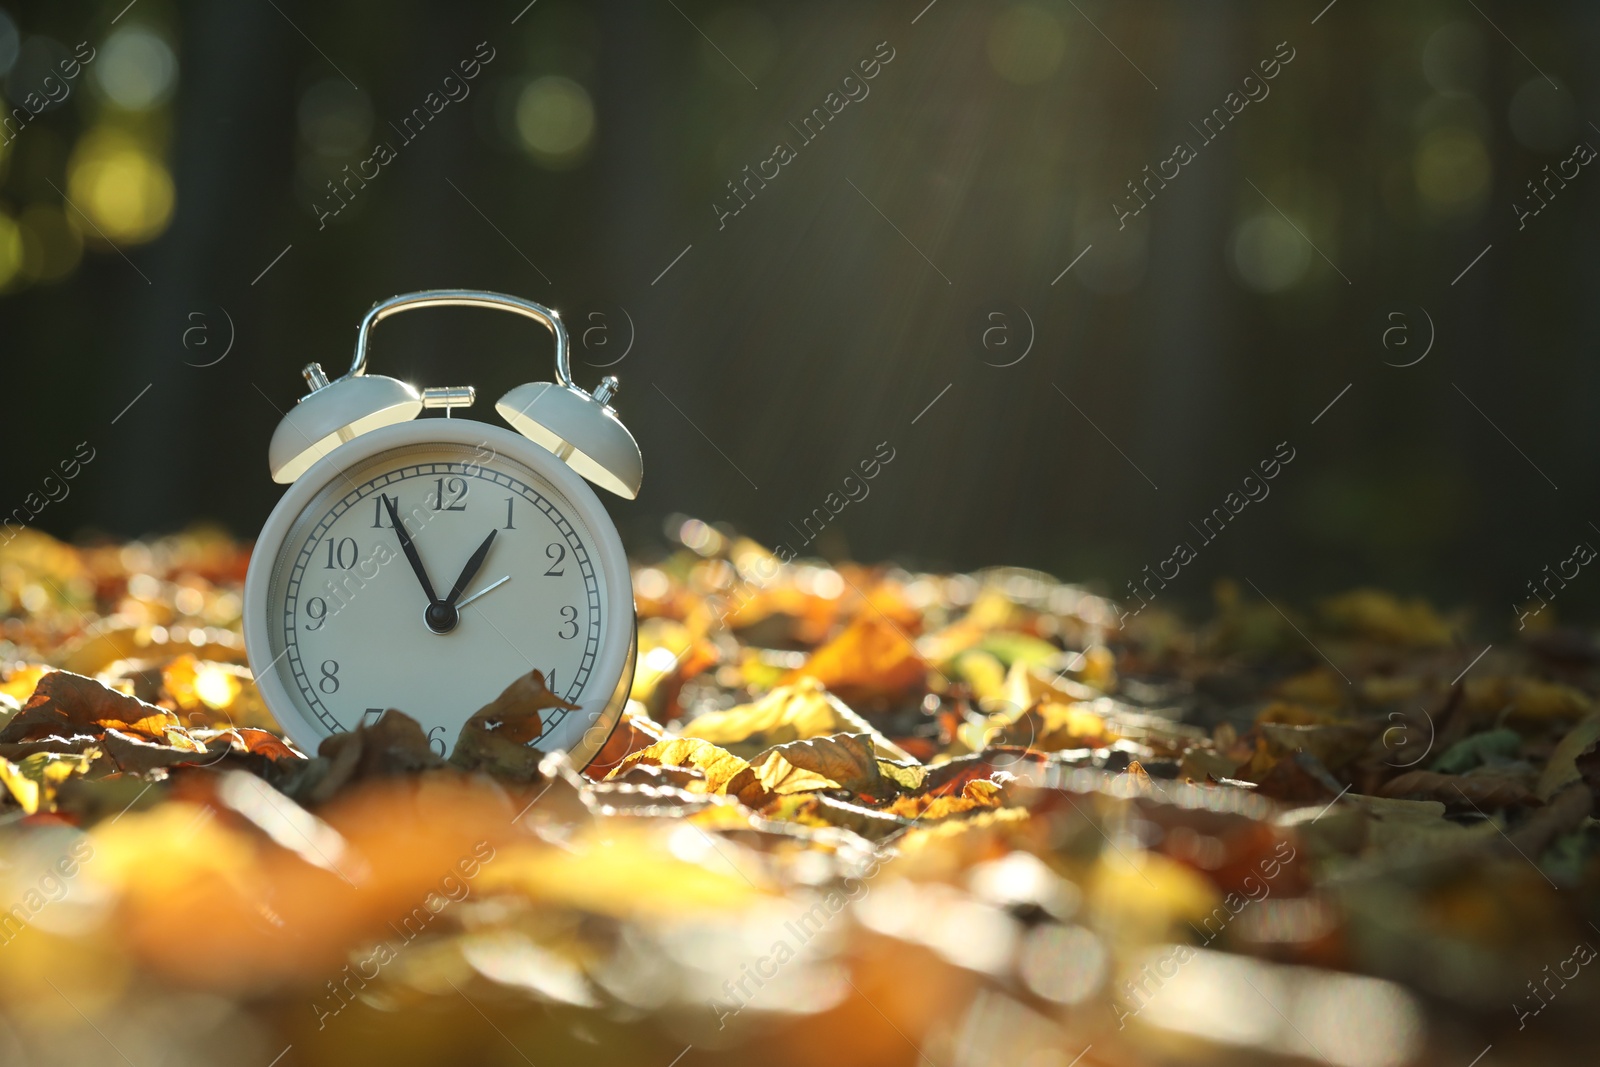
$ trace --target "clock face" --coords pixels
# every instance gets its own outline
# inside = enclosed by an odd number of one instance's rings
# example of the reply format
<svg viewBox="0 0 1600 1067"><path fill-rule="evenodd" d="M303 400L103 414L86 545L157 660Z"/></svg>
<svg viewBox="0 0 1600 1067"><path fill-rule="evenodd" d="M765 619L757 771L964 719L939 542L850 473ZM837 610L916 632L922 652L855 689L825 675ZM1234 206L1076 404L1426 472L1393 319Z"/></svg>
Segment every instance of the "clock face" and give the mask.
<svg viewBox="0 0 1600 1067"><path fill-rule="evenodd" d="M587 508L502 447L438 441L389 448L333 474L292 519L272 562L262 613L271 665L256 674L275 673L278 691L312 730L323 736L373 722L390 707L417 719L441 755L453 747L462 723L518 677L538 668L555 694L584 707L604 706L616 679L596 677L597 660L632 619L608 617L613 603L600 542L583 515ZM541 711L544 731L540 748L568 747L597 721L594 712Z"/></svg>

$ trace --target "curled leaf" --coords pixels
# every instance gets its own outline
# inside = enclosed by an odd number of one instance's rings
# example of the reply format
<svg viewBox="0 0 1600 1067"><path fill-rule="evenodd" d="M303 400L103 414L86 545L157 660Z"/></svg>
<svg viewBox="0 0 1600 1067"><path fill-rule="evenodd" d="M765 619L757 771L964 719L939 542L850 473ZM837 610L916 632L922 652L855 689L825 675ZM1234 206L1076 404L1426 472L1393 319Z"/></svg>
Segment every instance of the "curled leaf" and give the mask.
<svg viewBox="0 0 1600 1067"><path fill-rule="evenodd" d="M91 678L60 669L43 675L23 708L0 732L0 743L34 741L52 736L69 737L76 735L99 736L108 727L154 740L164 740L167 728L180 725L172 712L118 692Z"/></svg>
<svg viewBox="0 0 1600 1067"><path fill-rule="evenodd" d="M664 767L690 768L704 774L703 792L725 793L729 782L750 765L746 761L709 742L696 738L682 737L660 741L629 756L607 776L607 780L615 780L631 768L640 765Z"/></svg>
<svg viewBox="0 0 1600 1067"><path fill-rule="evenodd" d="M497 698L470 717L460 731L450 762L464 770L481 770L519 780L532 780L538 776L538 764L543 753L529 745L543 734L540 711L553 708L577 710L578 705L572 704L550 692L540 671L534 670L515 680Z"/></svg>
<svg viewBox="0 0 1600 1067"><path fill-rule="evenodd" d="M753 807L761 805L761 797L835 789L859 793L875 793L883 782L871 737L847 734L805 740L774 747L758 757L727 784L726 791Z"/></svg>

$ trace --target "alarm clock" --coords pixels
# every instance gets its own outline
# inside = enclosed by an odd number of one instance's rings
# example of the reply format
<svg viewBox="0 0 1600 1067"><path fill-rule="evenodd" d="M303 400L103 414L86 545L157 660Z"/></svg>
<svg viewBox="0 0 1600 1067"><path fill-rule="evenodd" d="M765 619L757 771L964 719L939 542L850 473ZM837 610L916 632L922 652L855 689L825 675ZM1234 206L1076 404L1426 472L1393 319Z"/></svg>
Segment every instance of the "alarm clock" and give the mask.
<svg viewBox="0 0 1600 1067"><path fill-rule="evenodd" d="M246 652L264 701L290 739L309 753L330 735L371 723L392 707L418 720L437 754L448 756L464 722L519 677L538 669L550 690L577 709L545 708L535 748L565 751L580 768L598 752L618 720L631 688L636 652L636 624L628 563L617 531L589 482L626 499L636 498L642 478L641 449L609 404L619 384L608 376L591 395L572 381L566 332L558 312L515 296L475 290L432 290L403 294L375 304L361 321L349 372L332 381L315 361L302 370L310 390L279 423L268 447L270 476L288 487L256 540L246 578L243 621ZM473 386L423 388L367 371L369 342L377 324L400 312L448 306L498 309L534 319L554 334L554 381L519 384L498 401L496 411L510 428L451 416L477 399ZM417 418L429 408L443 410L443 417Z"/></svg>

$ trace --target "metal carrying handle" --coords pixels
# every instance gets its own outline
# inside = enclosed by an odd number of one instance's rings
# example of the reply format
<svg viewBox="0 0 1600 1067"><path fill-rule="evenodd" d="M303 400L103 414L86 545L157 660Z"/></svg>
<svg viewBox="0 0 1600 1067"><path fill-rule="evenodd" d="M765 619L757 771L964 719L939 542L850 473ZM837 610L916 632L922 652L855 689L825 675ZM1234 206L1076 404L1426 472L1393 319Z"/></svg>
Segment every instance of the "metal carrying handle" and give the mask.
<svg viewBox="0 0 1600 1067"><path fill-rule="evenodd" d="M439 289L401 294L376 303L361 320L353 360L346 378L364 375L366 371L367 352L371 331L381 321L403 311L434 307L459 306L498 309L512 312L542 323L553 333L555 345L554 357L555 377L558 385L572 387L567 335L558 312L528 300L496 292L473 290Z"/></svg>

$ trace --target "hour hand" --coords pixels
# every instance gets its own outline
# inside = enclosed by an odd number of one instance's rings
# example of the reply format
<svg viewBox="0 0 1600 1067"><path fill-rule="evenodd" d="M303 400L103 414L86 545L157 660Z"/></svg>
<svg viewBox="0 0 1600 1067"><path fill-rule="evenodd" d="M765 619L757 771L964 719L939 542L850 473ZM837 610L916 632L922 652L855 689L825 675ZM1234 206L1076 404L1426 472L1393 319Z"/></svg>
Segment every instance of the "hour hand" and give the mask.
<svg viewBox="0 0 1600 1067"><path fill-rule="evenodd" d="M430 606L439 602L412 540L399 513L394 499L385 494L381 497L390 517L402 549L429 602Z"/></svg>
<svg viewBox="0 0 1600 1067"><path fill-rule="evenodd" d="M456 606L457 601L480 569L498 532L492 528L488 535L468 560L445 600L446 605Z"/></svg>

